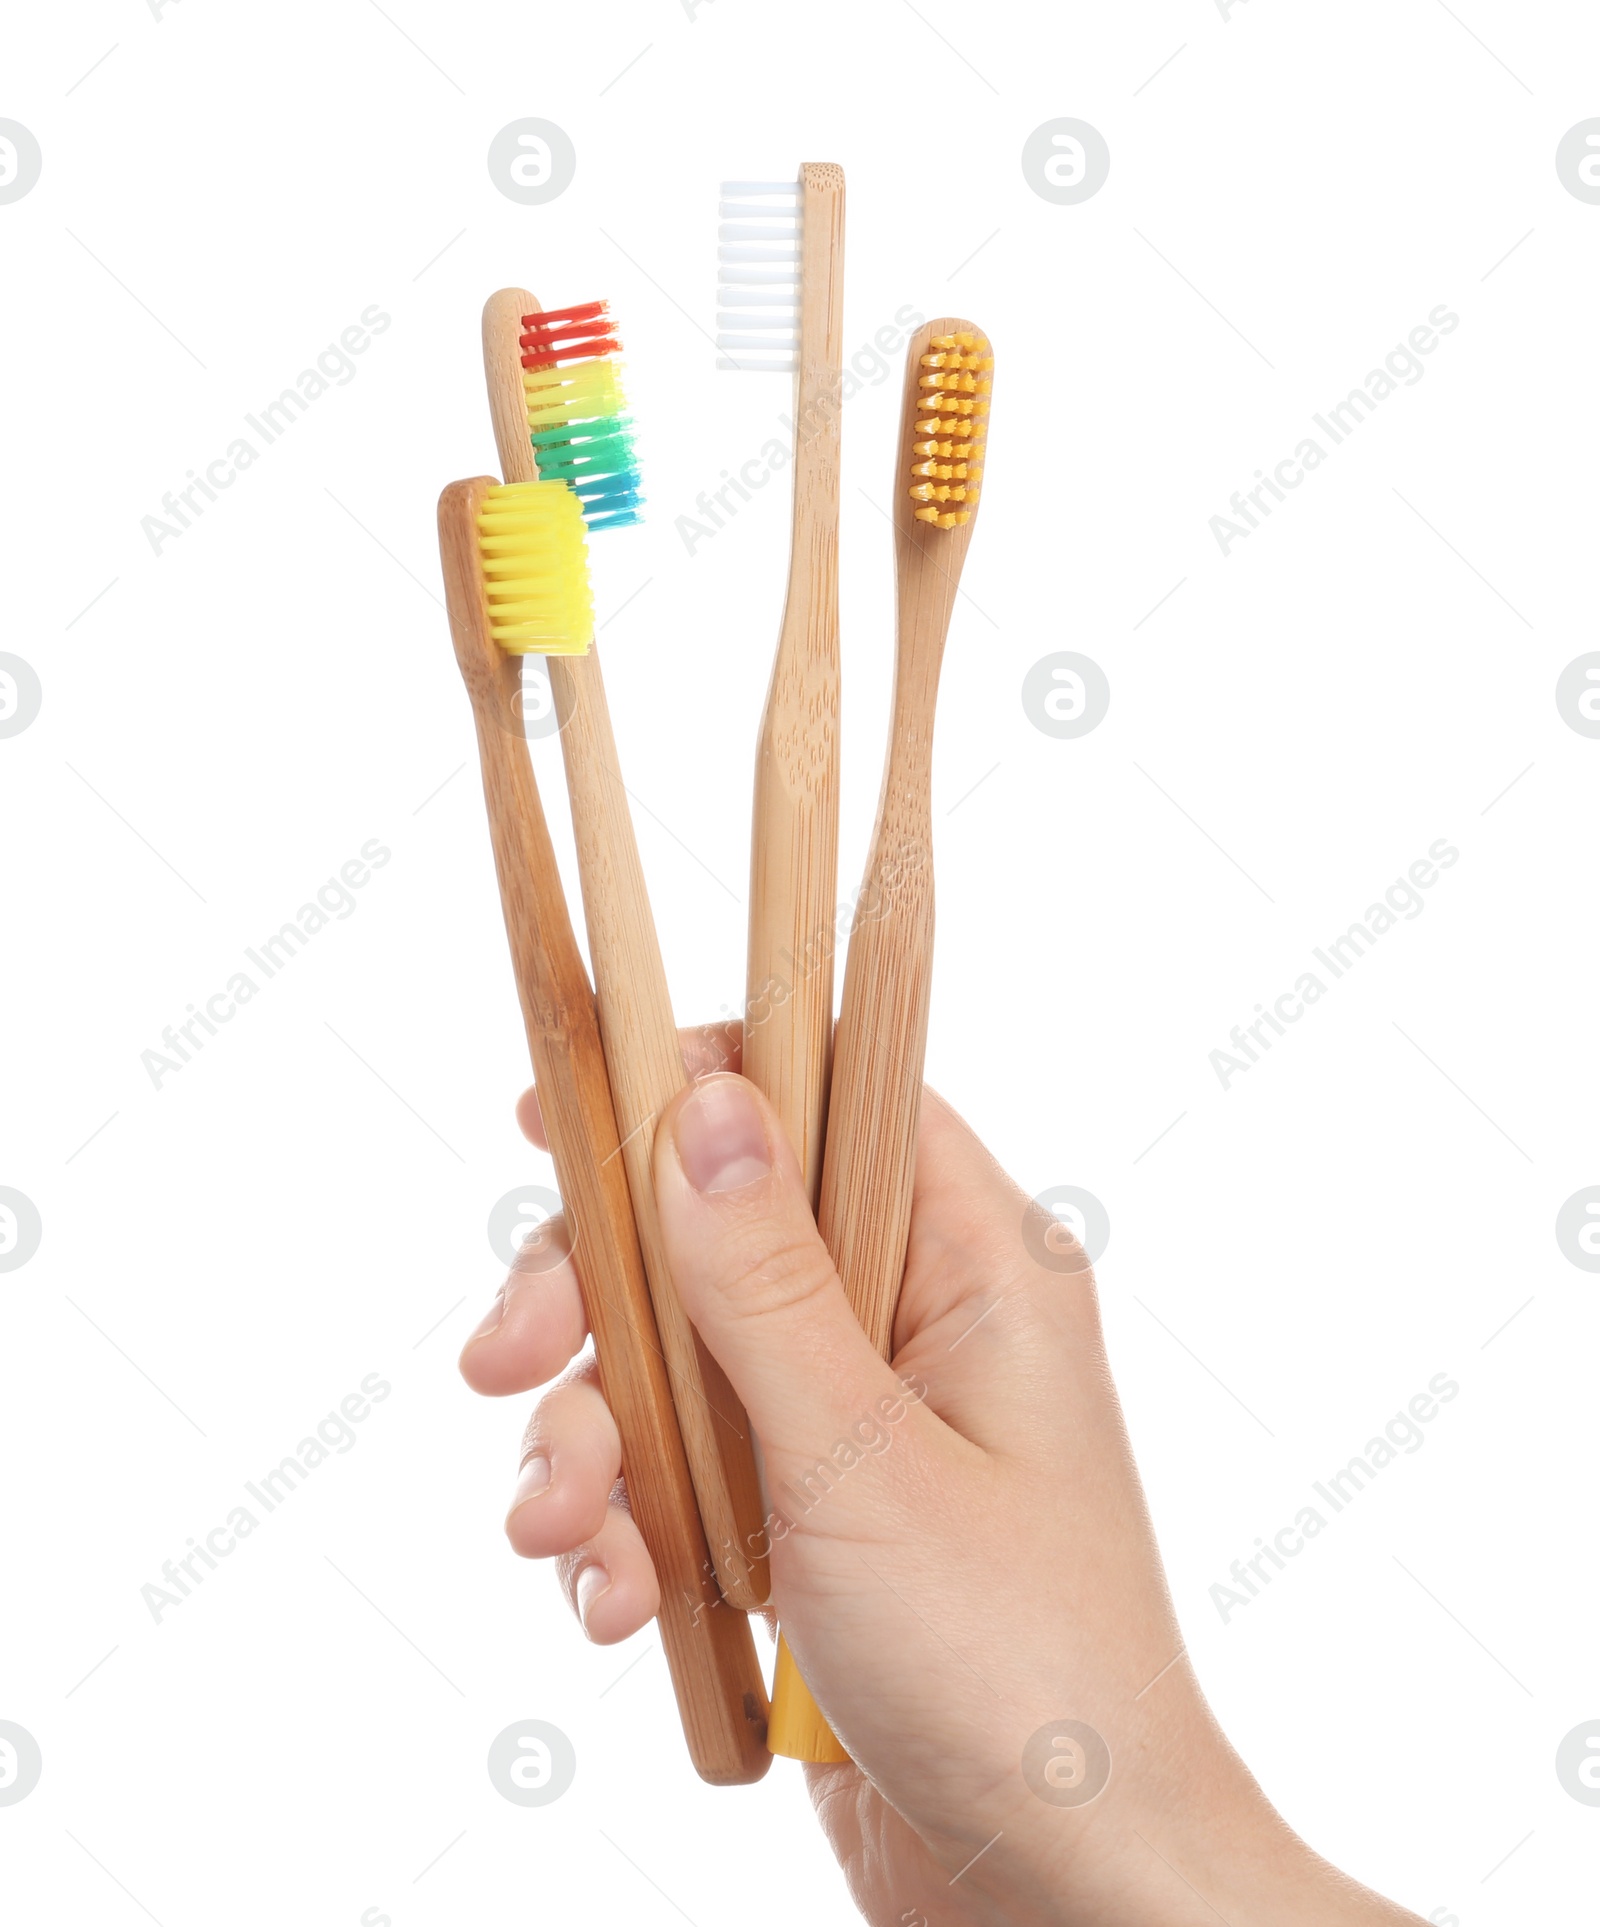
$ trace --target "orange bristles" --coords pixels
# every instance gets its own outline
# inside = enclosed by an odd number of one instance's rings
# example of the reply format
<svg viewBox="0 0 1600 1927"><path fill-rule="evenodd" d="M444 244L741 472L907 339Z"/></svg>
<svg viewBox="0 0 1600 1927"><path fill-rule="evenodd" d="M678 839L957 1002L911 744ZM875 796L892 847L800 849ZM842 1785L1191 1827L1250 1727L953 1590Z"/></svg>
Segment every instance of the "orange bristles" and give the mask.
<svg viewBox="0 0 1600 1927"><path fill-rule="evenodd" d="M927 438L911 442L911 498L919 504L913 519L948 530L970 520L970 506L952 507L943 505L973 503L978 500L993 364L988 342L979 335L965 332L932 337L919 362L916 433Z"/></svg>

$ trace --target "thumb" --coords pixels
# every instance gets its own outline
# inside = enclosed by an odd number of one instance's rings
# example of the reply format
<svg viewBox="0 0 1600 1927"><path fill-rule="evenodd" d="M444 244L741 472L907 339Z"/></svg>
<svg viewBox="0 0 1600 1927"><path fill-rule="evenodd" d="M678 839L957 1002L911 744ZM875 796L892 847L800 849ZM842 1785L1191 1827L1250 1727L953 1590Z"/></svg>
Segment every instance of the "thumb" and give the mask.
<svg viewBox="0 0 1600 1927"><path fill-rule="evenodd" d="M816 1453L873 1414L878 1400L903 1395L891 1368L873 1349L856 1319L811 1215L798 1166L780 1121L754 1085L738 1075L724 1074L698 1079L667 1106L656 1132L654 1167L658 1212L672 1277L688 1315L727 1374L759 1435L774 1478L783 1477L783 1461Z"/></svg>

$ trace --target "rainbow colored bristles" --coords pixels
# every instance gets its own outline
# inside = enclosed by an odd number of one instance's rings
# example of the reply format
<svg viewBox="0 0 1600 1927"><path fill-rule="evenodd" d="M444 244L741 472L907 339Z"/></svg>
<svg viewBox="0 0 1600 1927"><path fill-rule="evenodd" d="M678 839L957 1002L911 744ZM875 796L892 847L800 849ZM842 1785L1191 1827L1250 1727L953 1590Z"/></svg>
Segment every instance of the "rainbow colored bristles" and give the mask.
<svg viewBox="0 0 1600 1927"><path fill-rule="evenodd" d="M492 638L501 649L513 654L586 654L595 630L583 514L576 496L561 482L544 481L495 485L486 490L477 518L478 543Z"/></svg>
<svg viewBox="0 0 1600 1927"><path fill-rule="evenodd" d="M971 508L942 508L947 503L973 503L978 500L993 364L987 340L970 332L933 336L919 363L916 431L919 439L912 442L911 496L919 505L913 519L946 529L967 523Z"/></svg>
<svg viewBox="0 0 1600 1927"><path fill-rule="evenodd" d="M617 363L609 358L621 351L605 301L598 301L558 310L548 310L522 317L521 362L530 436L541 479L565 484L581 504L583 519L592 530L639 523L640 479Z"/></svg>

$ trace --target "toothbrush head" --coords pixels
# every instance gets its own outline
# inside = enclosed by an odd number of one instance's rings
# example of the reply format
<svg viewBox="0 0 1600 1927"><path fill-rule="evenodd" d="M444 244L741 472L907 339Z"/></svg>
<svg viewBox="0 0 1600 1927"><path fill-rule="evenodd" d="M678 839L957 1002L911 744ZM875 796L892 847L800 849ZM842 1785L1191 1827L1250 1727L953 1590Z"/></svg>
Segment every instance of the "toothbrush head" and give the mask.
<svg viewBox="0 0 1600 1927"><path fill-rule="evenodd" d="M543 480L532 483L496 484L486 487L475 517L476 541L491 640L505 653L577 655L588 653L595 631L583 512L576 495L563 482Z"/></svg>
<svg viewBox="0 0 1600 1927"><path fill-rule="evenodd" d="M519 343L529 433L540 478L570 487L581 506L582 518L591 530L628 526L640 522L640 477L616 356L622 349L604 300L524 315Z"/></svg>
<svg viewBox="0 0 1600 1927"><path fill-rule="evenodd" d="M918 362L915 437L911 442L910 495L917 504L913 519L946 530L966 523L979 493L993 363L988 341L973 331L933 335Z"/></svg>

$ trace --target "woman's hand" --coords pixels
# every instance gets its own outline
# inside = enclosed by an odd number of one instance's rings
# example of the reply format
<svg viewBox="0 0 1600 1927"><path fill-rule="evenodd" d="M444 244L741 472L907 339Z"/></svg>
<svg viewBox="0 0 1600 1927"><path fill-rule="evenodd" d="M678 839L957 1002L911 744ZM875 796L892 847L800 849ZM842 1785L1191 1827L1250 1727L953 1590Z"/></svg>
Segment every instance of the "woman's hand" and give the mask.
<svg viewBox="0 0 1600 1927"><path fill-rule="evenodd" d="M1137 1927L1414 1920L1322 1863L1283 1826L1213 1721L1183 1650L1106 1360L1091 1270L1082 1250L1003 1175L966 1126L931 1090L923 1096L911 1238L890 1363L867 1345L814 1225L793 1157L768 1106L737 1071L738 1031L719 1027L684 1037L692 1084L658 1125L654 1173L673 1276L691 1317L743 1400L762 1446L768 1485L774 1598L796 1660L854 1764L806 1769L817 1812L863 1914L878 1927L1004 1920ZM660 1604L653 1569L621 1496L618 1434L586 1362L546 1393L530 1420L507 1532L519 1553L553 1558L589 1636L605 1643L638 1631ZM558 1225L522 1256L461 1359L472 1387L497 1395L529 1389L565 1368L585 1337L580 1289ZM544 1142L533 1093L518 1108L527 1135Z"/></svg>

